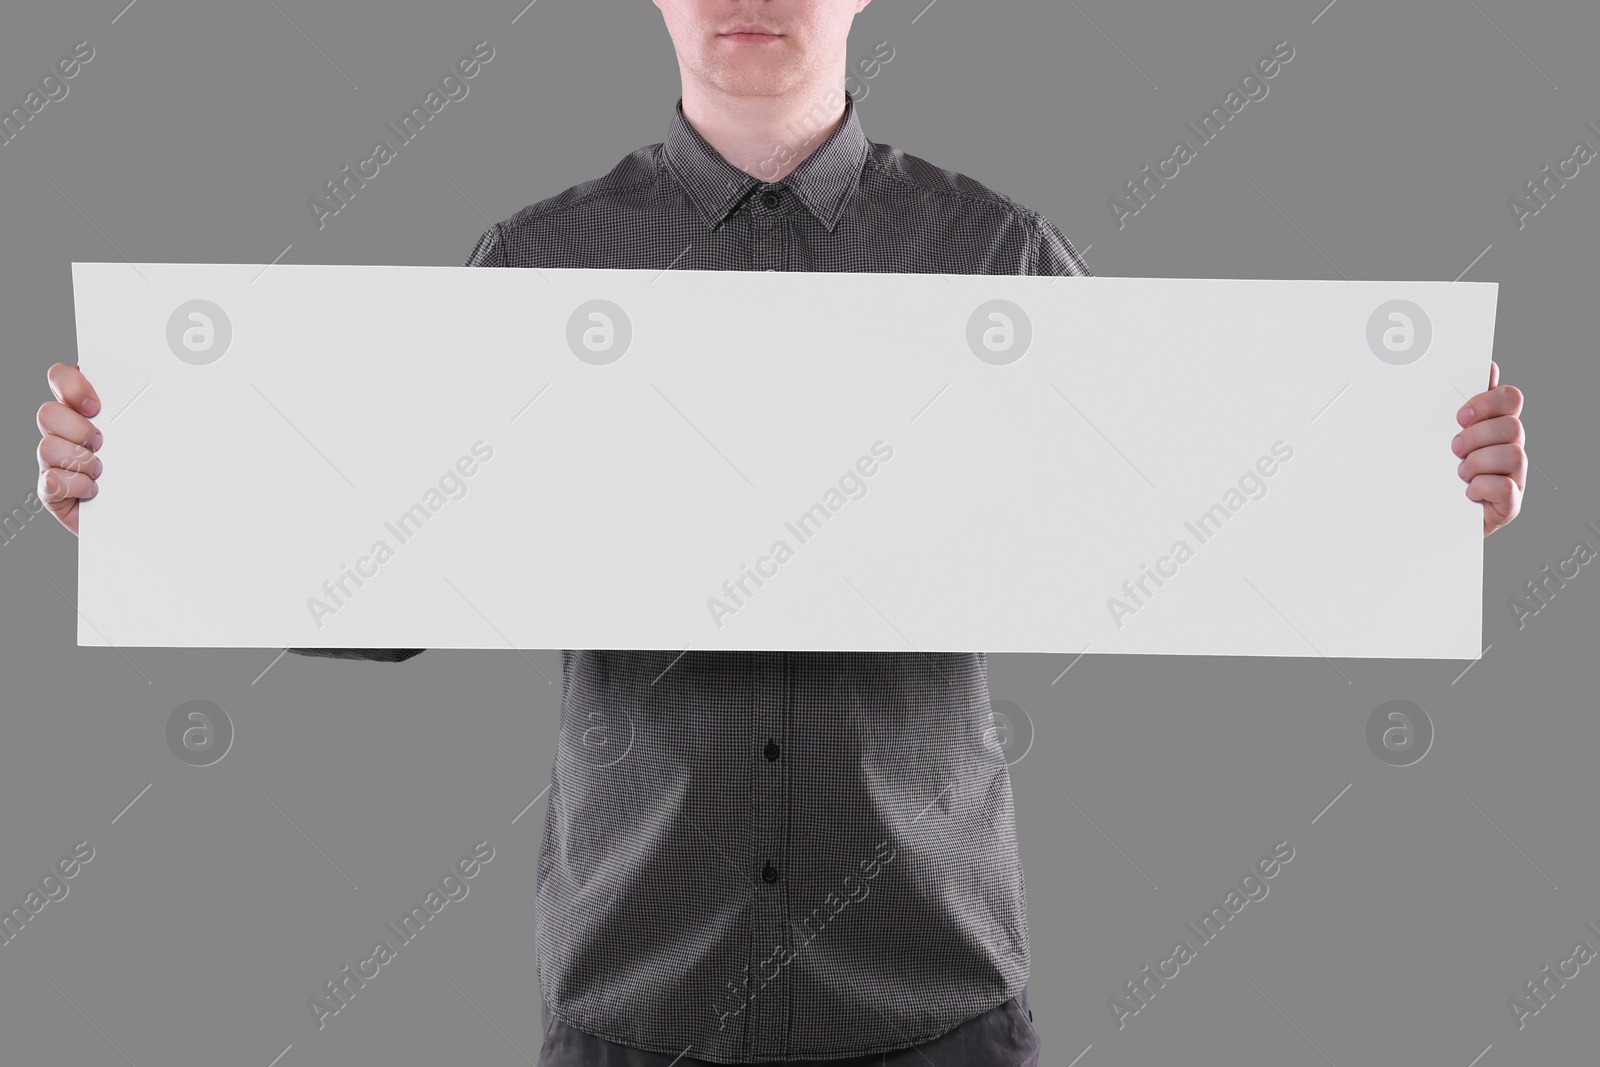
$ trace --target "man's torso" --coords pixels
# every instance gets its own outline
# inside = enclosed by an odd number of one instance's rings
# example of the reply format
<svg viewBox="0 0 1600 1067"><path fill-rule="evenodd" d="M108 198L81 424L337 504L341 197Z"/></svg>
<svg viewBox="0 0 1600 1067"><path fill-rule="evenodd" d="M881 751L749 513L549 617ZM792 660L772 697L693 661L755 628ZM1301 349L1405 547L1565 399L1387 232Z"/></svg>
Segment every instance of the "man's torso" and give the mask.
<svg viewBox="0 0 1600 1067"><path fill-rule="evenodd" d="M979 653L924 653L910 648L896 653L565 651L562 720L538 869L536 944L541 990L554 1015L574 1028L622 1044L724 1062L840 1057L895 1048L932 1038L1018 994L1028 976L1027 918L1009 775L992 727L985 657ZM666 141L631 153L608 174L529 207L483 234L468 262L472 266L1087 275L1083 261L1049 221L972 180L865 138L851 101L840 129L780 183L767 184L726 164L677 113Z"/></svg>

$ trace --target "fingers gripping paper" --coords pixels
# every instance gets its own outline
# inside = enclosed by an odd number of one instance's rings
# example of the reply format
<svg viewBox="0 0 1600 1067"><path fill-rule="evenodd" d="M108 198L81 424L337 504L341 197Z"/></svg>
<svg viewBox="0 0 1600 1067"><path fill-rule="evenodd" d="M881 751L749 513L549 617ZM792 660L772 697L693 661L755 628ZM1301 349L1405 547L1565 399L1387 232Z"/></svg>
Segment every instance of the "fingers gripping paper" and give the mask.
<svg viewBox="0 0 1600 1067"><path fill-rule="evenodd" d="M1448 449L1458 407L1487 384L1498 287L1492 284L335 266L74 264L80 364L104 400L101 492L81 510L79 643L89 645L881 650L1472 658L1480 651L1482 524Z"/></svg>

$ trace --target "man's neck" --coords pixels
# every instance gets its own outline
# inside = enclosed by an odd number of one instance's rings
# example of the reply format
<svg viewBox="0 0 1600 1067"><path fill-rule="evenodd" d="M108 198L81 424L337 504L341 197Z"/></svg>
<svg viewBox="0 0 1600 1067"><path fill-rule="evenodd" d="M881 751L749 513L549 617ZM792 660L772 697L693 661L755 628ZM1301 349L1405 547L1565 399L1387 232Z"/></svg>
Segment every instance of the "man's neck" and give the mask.
<svg viewBox="0 0 1600 1067"><path fill-rule="evenodd" d="M840 125L844 112L844 92L825 82L779 96L733 96L686 81L683 88L683 112L692 127L729 163L767 182L780 181L821 145Z"/></svg>

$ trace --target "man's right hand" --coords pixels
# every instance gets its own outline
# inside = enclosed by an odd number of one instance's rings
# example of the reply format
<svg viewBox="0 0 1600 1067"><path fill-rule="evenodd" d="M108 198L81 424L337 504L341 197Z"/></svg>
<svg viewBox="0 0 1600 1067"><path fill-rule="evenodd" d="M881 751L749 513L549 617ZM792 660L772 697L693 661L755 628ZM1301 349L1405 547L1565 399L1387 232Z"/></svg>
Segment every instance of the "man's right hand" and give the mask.
<svg viewBox="0 0 1600 1067"><path fill-rule="evenodd" d="M102 442L102 434L88 419L100 413L101 405L95 390L77 367L57 363L48 370L48 382L57 400L45 403L38 411L37 422L40 431L38 496L59 522L75 534L79 532L79 507L81 502L93 498L98 492L97 480L104 466L96 453Z"/></svg>

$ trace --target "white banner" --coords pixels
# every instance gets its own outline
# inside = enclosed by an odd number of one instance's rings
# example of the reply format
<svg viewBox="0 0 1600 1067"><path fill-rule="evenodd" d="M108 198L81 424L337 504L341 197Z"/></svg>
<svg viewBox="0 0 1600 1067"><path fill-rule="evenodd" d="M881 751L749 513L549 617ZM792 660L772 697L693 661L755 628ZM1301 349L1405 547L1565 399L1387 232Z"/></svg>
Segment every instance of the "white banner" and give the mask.
<svg viewBox="0 0 1600 1067"><path fill-rule="evenodd" d="M1496 284L341 266L74 263L80 365L104 400L101 491L80 513L79 644L123 646L464 647L1120 653L1472 659L1481 652L1481 507L1467 499L1449 446L1459 406L1488 385Z"/></svg>

